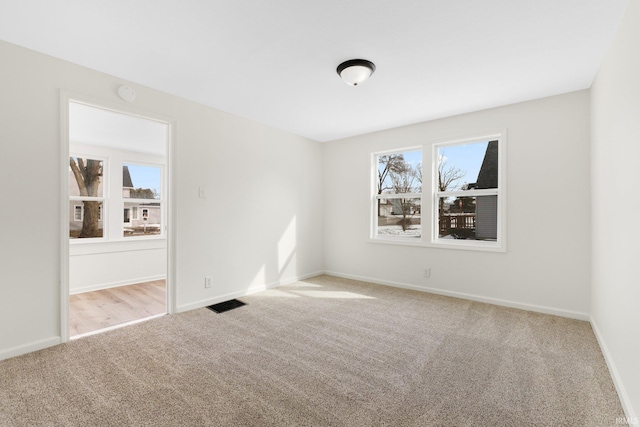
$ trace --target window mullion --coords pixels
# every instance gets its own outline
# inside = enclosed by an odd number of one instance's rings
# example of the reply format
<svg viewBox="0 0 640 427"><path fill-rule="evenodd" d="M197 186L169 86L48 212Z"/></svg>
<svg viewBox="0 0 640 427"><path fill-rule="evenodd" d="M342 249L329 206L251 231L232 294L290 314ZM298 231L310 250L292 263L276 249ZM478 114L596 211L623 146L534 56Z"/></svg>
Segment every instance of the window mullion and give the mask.
<svg viewBox="0 0 640 427"><path fill-rule="evenodd" d="M75 196L71 196L70 195L69 200L74 201L95 201L102 202L107 198L101 197L91 197Z"/></svg>
<svg viewBox="0 0 640 427"><path fill-rule="evenodd" d="M392 193L390 194L380 194L376 195L376 199L395 199L422 198L422 193Z"/></svg>
<svg viewBox="0 0 640 427"><path fill-rule="evenodd" d="M498 195L500 190L496 188L494 189L480 189L457 191L451 191L439 192L441 191L436 192L436 197L468 197L479 196Z"/></svg>

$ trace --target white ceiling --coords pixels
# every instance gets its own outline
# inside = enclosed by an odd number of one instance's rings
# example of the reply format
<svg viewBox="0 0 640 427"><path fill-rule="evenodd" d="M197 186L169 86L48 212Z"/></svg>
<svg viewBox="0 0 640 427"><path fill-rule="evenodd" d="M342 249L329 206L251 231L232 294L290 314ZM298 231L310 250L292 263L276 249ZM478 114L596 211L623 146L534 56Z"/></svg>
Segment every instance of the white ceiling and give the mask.
<svg viewBox="0 0 640 427"><path fill-rule="evenodd" d="M325 141L590 87L629 0L328 0L316 1L294 0L0 0L0 38L47 54L320 141ZM347 86L334 71L344 59L362 58L373 61L378 68L370 80L357 87Z"/></svg>

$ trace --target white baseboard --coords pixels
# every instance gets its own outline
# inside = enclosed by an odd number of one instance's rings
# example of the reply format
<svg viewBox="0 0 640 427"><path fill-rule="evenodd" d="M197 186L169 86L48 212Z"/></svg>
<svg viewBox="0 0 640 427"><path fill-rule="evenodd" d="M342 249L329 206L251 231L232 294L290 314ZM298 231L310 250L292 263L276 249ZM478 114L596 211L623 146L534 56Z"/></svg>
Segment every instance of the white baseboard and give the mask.
<svg viewBox="0 0 640 427"><path fill-rule="evenodd" d="M603 338L596 321L592 317L590 321L595 335L606 362L608 368L622 405L623 409L628 420L636 420L636 424L639 419L637 413L635 412L620 376L615 365L608 348Z"/></svg>
<svg viewBox="0 0 640 427"><path fill-rule="evenodd" d="M178 305L177 310L178 313L200 308L248 295L274 288L323 274L322 270L317 272L311 273L290 278L261 285L253 286L245 290L230 293L224 295L220 295L204 300L197 301L192 303L182 305Z"/></svg>
<svg viewBox="0 0 640 427"><path fill-rule="evenodd" d="M590 317L588 313L579 312L548 307L482 296L446 290L435 288L418 286L414 285L362 276L346 274L330 271L325 271L324 274L383 285L413 290L436 294L502 306L553 315L585 321L589 321Z"/></svg>
<svg viewBox="0 0 640 427"><path fill-rule="evenodd" d="M111 282L102 284L98 284L74 289L70 289L70 295L94 291L135 284L159 280L165 280L167 275L158 275L156 276L142 277L133 279L129 279L121 281Z"/></svg>
<svg viewBox="0 0 640 427"><path fill-rule="evenodd" d="M57 345L61 343L61 337L57 336L41 340L31 343L22 345L4 350L0 351L0 360L2 360L22 355L28 353L40 350Z"/></svg>

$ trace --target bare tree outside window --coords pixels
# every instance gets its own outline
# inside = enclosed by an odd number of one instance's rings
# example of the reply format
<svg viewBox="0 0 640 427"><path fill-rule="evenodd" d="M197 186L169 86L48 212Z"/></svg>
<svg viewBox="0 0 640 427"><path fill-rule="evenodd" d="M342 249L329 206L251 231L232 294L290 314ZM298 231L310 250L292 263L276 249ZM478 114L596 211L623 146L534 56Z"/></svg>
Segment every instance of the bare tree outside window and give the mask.
<svg viewBox="0 0 640 427"><path fill-rule="evenodd" d="M466 171L457 168L455 164L449 164L446 158L444 151L442 151L438 157L438 188L440 192L456 190L460 187L459 181L466 176ZM445 198L439 198L439 212L443 212Z"/></svg>
<svg viewBox="0 0 640 427"><path fill-rule="evenodd" d="M405 162L403 154L398 154L384 155L378 157L378 194L382 194L386 190L390 190L391 188L387 182L387 179L391 173L395 173L401 166ZM378 215L381 215L381 200L378 200ZM382 165L382 171L380 168Z"/></svg>
<svg viewBox="0 0 640 427"><path fill-rule="evenodd" d="M399 153L377 156L378 169L377 208L378 223L377 234L384 234L401 235L411 237L419 237L420 231L420 220L422 175L422 164L415 158L421 158L421 151L409 151ZM397 197L406 193L407 197Z"/></svg>
<svg viewBox="0 0 640 427"><path fill-rule="evenodd" d="M394 193L398 194L413 193L420 193L422 184L421 167L421 163L413 166L404 161L393 169L389 175ZM420 212L420 207L413 198L396 199L402 219L399 222L403 231L406 231L411 224L411 219L415 214Z"/></svg>
<svg viewBox="0 0 640 427"><path fill-rule="evenodd" d="M466 172L447 162L444 151L439 157L438 162L438 185L439 191L449 191L457 189L459 186L458 182L466 176Z"/></svg>

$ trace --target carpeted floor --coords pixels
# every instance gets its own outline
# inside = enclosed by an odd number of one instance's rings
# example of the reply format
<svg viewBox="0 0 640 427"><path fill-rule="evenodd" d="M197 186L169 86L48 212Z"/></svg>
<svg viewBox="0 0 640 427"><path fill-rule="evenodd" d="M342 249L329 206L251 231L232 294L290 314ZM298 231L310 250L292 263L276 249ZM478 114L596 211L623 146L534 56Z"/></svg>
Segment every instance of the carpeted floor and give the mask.
<svg viewBox="0 0 640 427"><path fill-rule="evenodd" d="M324 276L318 277L239 299L249 304L219 315L204 308L73 341L63 345L0 362L0 426L599 426L613 426L624 413L589 323L457 299Z"/></svg>

